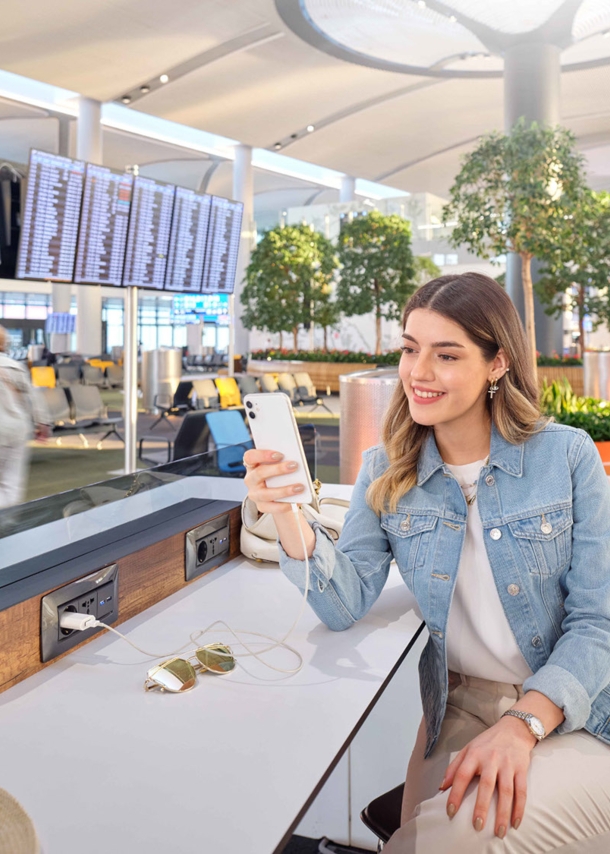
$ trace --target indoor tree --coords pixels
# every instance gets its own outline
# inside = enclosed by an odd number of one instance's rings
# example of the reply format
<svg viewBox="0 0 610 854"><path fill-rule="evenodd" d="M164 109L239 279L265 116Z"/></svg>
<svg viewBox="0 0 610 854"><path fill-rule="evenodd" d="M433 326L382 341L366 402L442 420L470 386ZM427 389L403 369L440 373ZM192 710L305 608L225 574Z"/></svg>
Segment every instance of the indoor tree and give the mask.
<svg viewBox="0 0 610 854"><path fill-rule="evenodd" d="M566 304L578 316L580 357L585 351L584 318L589 316L595 329L603 322L610 323L610 303L608 291L610 284L610 193L587 191L564 221L564 235L556 244L541 271L541 277L536 284L536 289L542 302L547 304L549 314L561 314Z"/></svg>
<svg viewBox="0 0 610 854"><path fill-rule="evenodd" d="M338 237L338 252L341 265L340 277L337 289L337 302L342 313L349 316L374 313L376 328L376 354L381 354L381 319L399 320L406 301L416 288L414 262L411 246L411 232L410 223L396 214L386 215L374 210L344 224Z"/></svg>
<svg viewBox="0 0 610 854"><path fill-rule="evenodd" d="M240 296L244 309L241 320L247 329L257 328L273 333L291 331L294 338L294 350L298 347L297 339L299 327L305 323L318 322L322 308L331 298L331 285L333 273L337 266L336 252L329 240L306 224L273 228L265 233L253 252L246 273L246 283Z"/></svg>
<svg viewBox="0 0 610 854"><path fill-rule="evenodd" d="M566 217L570 216L586 191L583 158L575 149L575 139L572 133L560 127L544 127L536 123L526 124L522 117L507 135L495 132L481 138L474 150L465 156L461 169L450 191L450 201L444 209L443 220L446 225L455 224L450 240L454 246L466 245L471 252L483 258L493 258L510 252L520 255L525 308L525 324L533 365L536 365L533 287L531 273L531 262L534 257L544 262L548 260L565 232Z"/></svg>

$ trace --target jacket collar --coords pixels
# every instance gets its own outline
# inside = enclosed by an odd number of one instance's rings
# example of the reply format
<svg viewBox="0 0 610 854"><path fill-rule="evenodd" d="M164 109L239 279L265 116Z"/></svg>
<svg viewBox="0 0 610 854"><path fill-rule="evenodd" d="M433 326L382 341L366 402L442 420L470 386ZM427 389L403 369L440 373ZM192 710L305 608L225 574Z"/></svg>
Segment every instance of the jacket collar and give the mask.
<svg viewBox="0 0 610 854"><path fill-rule="evenodd" d="M524 444L515 445L510 443L503 438L492 422L489 466L500 468L508 474L517 477L521 477L523 472L523 456ZM436 444L432 428L425 441L418 463L418 486L422 485L430 478L432 474L445 465L441 457Z"/></svg>

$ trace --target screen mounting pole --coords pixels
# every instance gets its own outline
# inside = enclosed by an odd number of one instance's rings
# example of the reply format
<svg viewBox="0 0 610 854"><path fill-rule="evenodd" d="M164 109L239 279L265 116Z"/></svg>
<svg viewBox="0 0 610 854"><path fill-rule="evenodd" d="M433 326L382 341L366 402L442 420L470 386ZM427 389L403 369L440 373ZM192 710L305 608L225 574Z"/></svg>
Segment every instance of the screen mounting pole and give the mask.
<svg viewBox="0 0 610 854"><path fill-rule="evenodd" d="M137 413L137 396L138 390L137 373L138 351L137 331L138 311L138 287L133 286L126 288L124 315L124 406L125 474L136 472Z"/></svg>

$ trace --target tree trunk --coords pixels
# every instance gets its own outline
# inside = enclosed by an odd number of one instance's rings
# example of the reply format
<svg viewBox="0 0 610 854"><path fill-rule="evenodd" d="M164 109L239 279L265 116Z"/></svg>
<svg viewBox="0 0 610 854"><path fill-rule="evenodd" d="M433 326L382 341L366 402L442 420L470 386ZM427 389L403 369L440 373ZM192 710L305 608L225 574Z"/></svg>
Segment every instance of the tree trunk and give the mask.
<svg viewBox="0 0 610 854"><path fill-rule="evenodd" d="M579 342L580 358L584 360L585 342L584 318L585 312L584 306L585 298L585 290L582 285L578 285L578 292L577 296L578 312Z"/></svg>
<svg viewBox="0 0 610 854"><path fill-rule="evenodd" d="M537 366L536 343L534 312L534 306L533 285L531 275L531 264L532 256L525 253L521 253L521 273L524 296L525 316L525 328L535 378L537 382Z"/></svg>
<svg viewBox="0 0 610 854"><path fill-rule="evenodd" d="M294 326L292 331L293 333L293 342L294 340L293 348L296 352L298 349L298 326Z"/></svg>
<svg viewBox="0 0 610 854"><path fill-rule="evenodd" d="M328 352L328 327L324 325L323 330L323 352L326 353Z"/></svg>
<svg viewBox="0 0 610 854"><path fill-rule="evenodd" d="M284 332L280 331L279 336L279 346L280 350L283 349L283 333Z"/></svg>
<svg viewBox="0 0 610 854"><path fill-rule="evenodd" d="M376 344L375 353L377 355L381 354L381 315L379 302L376 298L375 303ZM376 278L373 283L376 296L379 294L379 287Z"/></svg>

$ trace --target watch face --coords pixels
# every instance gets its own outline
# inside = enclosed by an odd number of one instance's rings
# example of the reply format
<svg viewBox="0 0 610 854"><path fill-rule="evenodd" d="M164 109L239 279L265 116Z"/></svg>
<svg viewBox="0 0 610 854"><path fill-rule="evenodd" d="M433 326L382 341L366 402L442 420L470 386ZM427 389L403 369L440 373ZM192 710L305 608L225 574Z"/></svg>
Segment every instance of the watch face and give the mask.
<svg viewBox="0 0 610 854"><path fill-rule="evenodd" d="M536 717L531 717L529 722L532 730L536 736L542 737L545 735L545 731L544 727L540 721Z"/></svg>

